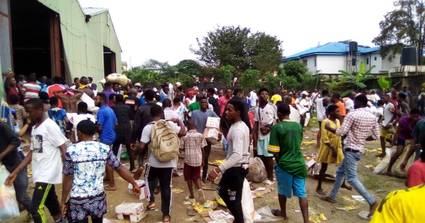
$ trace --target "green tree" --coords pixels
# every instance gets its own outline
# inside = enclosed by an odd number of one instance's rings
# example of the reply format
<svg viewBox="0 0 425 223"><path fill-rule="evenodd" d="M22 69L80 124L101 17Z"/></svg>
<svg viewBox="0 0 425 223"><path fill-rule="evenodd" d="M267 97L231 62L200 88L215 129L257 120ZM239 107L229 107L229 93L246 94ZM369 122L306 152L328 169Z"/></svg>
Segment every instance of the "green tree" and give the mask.
<svg viewBox="0 0 425 223"><path fill-rule="evenodd" d="M242 71L249 68L249 60L247 56L247 52L246 47L248 43L248 35L251 29L238 27L229 26L225 26L216 29L216 30L207 33L207 36L202 38L202 40L197 39L199 49L194 51L196 55L198 55L200 60L204 62L209 65L219 67L227 65L231 65L237 69L237 70Z"/></svg>
<svg viewBox="0 0 425 223"><path fill-rule="evenodd" d="M403 46L415 46L418 50L418 61L422 61L425 37L425 5L424 1L418 0L396 0L394 4L396 8L392 11L387 13L379 24L381 31L379 35L373 40L374 43L382 48L381 53L383 56L400 52Z"/></svg>
<svg viewBox="0 0 425 223"><path fill-rule="evenodd" d="M341 92L342 95L346 94L350 91L355 90L361 90L365 88L366 88L366 86L365 82L373 77L370 70L374 68L366 69L366 65L363 63L361 63L357 72L355 72L339 71L343 74L337 79L331 80L326 82L327 87L332 91Z"/></svg>
<svg viewBox="0 0 425 223"><path fill-rule="evenodd" d="M259 78L260 80L261 75L259 70L253 69L248 69L243 73L238 82L241 88L245 90L247 92L251 90L258 89L260 85Z"/></svg>
<svg viewBox="0 0 425 223"><path fill-rule="evenodd" d="M198 44L198 49L193 51L201 61L205 62L208 66L219 67L230 65L234 67L236 72L235 75L239 77L246 69L255 69L259 70L263 73L276 71L280 63L282 51L281 49L280 42L276 37L270 36L264 33L251 33L250 29L248 28L229 26L224 26L207 33L207 36L197 40Z"/></svg>
<svg viewBox="0 0 425 223"><path fill-rule="evenodd" d="M301 80L301 76L305 75L308 71L307 67L306 66L303 62L299 61L290 61L286 63L285 63L283 67L283 71L285 75L291 76L296 78L297 80Z"/></svg>
<svg viewBox="0 0 425 223"><path fill-rule="evenodd" d="M268 73L263 76L263 79L261 83L262 87L264 87L268 89L273 92L277 90L281 85L282 84L281 77L272 73Z"/></svg>
<svg viewBox="0 0 425 223"><path fill-rule="evenodd" d="M193 60L188 59L180 61L175 67L176 69L179 74L184 74L189 75L193 77L198 77L202 75L203 73L203 68L198 62L194 60Z"/></svg>
<svg viewBox="0 0 425 223"><path fill-rule="evenodd" d="M226 66L222 66L216 70L217 74L215 77L217 77L217 81L222 83L228 88L232 86L232 82L234 75L235 77L236 70L233 66L229 65L224 65Z"/></svg>
<svg viewBox="0 0 425 223"><path fill-rule="evenodd" d="M258 32L250 36L249 41L248 47L250 59L253 68L258 70L263 73L278 71L279 67L281 63L282 56L281 41L276 38L276 37L268 35L262 32Z"/></svg>
<svg viewBox="0 0 425 223"><path fill-rule="evenodd" d="M131 79L133 83L139 82L140 83L144 86L157 86L161 84L162 83L162 79L160 74L156 71L155 71L140 67L137 67L125 72L129 79Z"/></svg>
<svg viewBox="0 0 425 223"><path fill-rule="evenodd" d="M387 92L391 88L392 84L391 83L391 79L388 79L390 78L384 76L380 76L377 80L377 82L379 86L383 92Z"/></svg>
<svg viewBox="0 0 425 223"><path fill-rule="evenodd" d="M296 90L300 88L301 87L301 83L298 81L296 77L287 75L283 74L285 75L280 75L279 77L281 81L283 87L290 90Z"/></svg>

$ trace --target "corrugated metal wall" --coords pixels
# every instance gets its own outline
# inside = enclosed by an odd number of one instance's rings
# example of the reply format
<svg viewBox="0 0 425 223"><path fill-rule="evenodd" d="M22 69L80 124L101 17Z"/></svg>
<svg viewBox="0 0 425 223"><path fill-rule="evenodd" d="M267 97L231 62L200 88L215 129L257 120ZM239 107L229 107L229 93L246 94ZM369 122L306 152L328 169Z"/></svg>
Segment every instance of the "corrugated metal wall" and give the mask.
<svg viewBox="0 0 425 223"><path fill-rule="evenodd" d="M75 77L86 76L90 76L94 78L96 82L104 78L103 51L103 45L109 48L116 53L117 72L121 72L122 67L121 58L121 49L109 13L105 12L94 16L86 23L84 14L77 0L40 0L38 1L56 12L60 15L61 31L64 49L65 66L69 81Z"/></svg>

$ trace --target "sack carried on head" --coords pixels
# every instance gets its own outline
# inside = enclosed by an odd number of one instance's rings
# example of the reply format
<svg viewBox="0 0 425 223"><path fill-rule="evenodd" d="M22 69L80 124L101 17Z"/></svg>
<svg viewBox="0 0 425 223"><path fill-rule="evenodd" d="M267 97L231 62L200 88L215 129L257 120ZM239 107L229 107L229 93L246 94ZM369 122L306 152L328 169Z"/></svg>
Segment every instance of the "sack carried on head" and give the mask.
<svg viewBox="0 0 425 223"><path fill-rule="evenodd" d="M161 121L154 122L152 128L150 148L151 151L155 157L157 159L161 162L167 162L174 159L178 157L180 145L180 141L178 136L172 129L168 123L164 120L159 120Z"/></svg>

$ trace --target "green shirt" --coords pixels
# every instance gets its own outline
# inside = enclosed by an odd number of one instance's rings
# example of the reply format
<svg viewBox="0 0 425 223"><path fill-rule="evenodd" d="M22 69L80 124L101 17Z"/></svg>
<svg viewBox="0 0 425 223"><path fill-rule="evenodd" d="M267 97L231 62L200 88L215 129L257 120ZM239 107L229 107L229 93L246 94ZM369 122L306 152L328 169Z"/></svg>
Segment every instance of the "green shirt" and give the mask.
<svg viewBox="0 0 425 223"><path fill-rule="evenodd" d="M283 170L289 173L289 174L304 178L307 177L307 169L305 164L304 157L302 153L300 148L302 141L303 135L303 131L301 126L299 123L287 120L284 120L273 126L271 131L269 147L268 148L269 152L275 153L278 166Z"/></svg>
<svg viewBox="0 0 425 223"><path fill-rule="evenodd" d="M188 110L191 112L196 110L200 110L200 104L199 102L195 102L188 105Z"/></svg>

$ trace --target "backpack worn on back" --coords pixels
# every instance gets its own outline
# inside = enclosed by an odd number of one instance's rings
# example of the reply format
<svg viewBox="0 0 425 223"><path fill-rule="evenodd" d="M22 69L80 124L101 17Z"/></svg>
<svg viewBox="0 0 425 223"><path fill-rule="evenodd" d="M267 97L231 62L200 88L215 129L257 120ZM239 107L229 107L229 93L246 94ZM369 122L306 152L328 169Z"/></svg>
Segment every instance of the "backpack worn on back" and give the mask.
<svg viewBox="0 0 425 223"><path fill-rule="evenodd" d="M161 162L166 162L177 158L179 153L180 143L178 136L171 128L168 123L164 120L159 120L161 121L154 122L152 128L150 148L151 151L155 157L157 159Z"/></svg>

